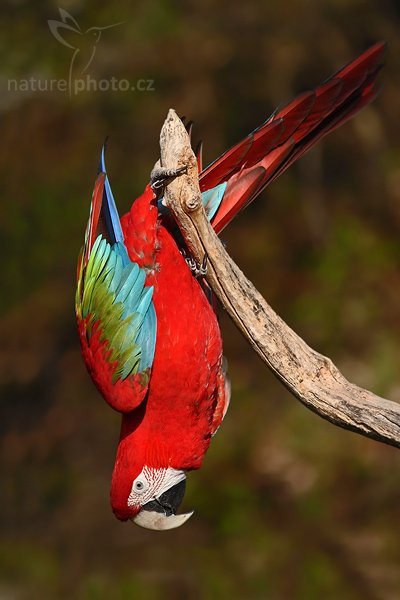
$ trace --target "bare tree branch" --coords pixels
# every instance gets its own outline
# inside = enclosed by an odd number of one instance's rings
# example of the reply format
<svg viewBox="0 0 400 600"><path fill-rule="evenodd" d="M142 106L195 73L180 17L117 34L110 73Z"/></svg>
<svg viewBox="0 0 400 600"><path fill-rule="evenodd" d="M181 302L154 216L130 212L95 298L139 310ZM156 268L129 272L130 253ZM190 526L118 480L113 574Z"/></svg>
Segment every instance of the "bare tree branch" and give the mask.
<svg viewBox="0 0 400 600"><path fill-rule="evenodd" d="M203 208L198 182L197 164L186 130L175 112L171 109L162 128L160 139L162 166L168 168L187 166L187 174L179 176L165 187L165 202L173 212L187 244L195 259L200 263L207 253L207 280L234 322L266 364L283 383L305 406L336 425L400 448L400 405L380 397L347 381L330 359L311 349L272 309L229 256L208 221Z"/></svg>

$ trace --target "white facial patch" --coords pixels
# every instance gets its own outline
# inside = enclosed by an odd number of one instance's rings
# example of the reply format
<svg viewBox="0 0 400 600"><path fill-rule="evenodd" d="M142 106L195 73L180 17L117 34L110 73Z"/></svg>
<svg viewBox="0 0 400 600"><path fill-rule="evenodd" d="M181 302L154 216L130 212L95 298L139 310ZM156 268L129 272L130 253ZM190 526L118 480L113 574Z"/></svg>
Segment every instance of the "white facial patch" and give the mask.
<svg viewBox="0 0 400 600"><path fill-rule="evenodd" d="M156 469L145 466L133 482L127 503L129 507L142 506L148 502L160 497L166 491L185 479L185 471L181 470L177 470L170 467L166 469Z"/></svg>

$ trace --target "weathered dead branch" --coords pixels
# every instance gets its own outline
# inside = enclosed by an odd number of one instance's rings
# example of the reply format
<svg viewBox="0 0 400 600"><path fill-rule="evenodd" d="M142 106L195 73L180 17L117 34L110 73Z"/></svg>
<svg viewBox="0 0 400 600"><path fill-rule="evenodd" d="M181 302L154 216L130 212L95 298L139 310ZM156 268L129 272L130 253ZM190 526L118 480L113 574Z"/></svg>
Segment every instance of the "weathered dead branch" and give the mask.
<svg viewBox="0 0 400 600"><path fill-rule="evenodd" d="M165 187L165 202L173 212L188 246L196 260L200 263L207 252L207 280L210 285L237 326L261 358L290 391L307 407L334 424L391 445L400 447L400 405L380 397L347 381L330 359L311 349L272 309L230 257L210 225L203 210L198 182L197 164L185 128L175 112L171 109L163 126L160 137L161 153L161 166L171 168L187 165L187 174L179 176Z"/></svg>

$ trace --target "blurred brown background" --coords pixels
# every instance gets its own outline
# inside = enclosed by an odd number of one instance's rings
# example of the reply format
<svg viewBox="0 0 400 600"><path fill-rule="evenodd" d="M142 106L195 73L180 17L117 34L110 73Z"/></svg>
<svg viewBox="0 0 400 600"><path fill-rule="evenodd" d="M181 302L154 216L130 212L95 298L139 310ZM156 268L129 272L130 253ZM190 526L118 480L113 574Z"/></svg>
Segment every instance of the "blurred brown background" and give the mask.
<svg viewBox="0 0 400 600"><path fill-rule="evenodd" d="M102 32L94 57L85 74L96 80L153 80L154 91L90 91L73 94L8 88L8 80L67 80L73 51L52 36L46 20L60 20L57 2L2 1L0 12L1 226L1 442L2 464L1 490L0 595L1 600L206 599L301 599L382 600L399 598L400 453L396 450L334 427L305 409L276 381L224 315L220 315L233 386L233 400L226 421L212 444L201 471L189 475L186 508L195 508L195 516L180 530L157 535L115 520L107 503L120 417L111 411L96 392L81 361L73 314L75 262L82 241L101 143L109 135L108 168L113 189L122 213L144 186L158 154L158 133L169 106L195 120L195 136L204 139L206 164L264 120L278 104L324 79L372 43L382 38L390 42L386 66L380 77L385 86L377 101L296 164L223 233L229 251L275 309L315 348L332 357L348 378L394 400L400 400L400 7L394 0L290 0L279 2L225 0L120 2L65 0L61 3L83 29L124 23ZM71 75L75 78L85 59L82 51ZM84 43L83 35L71 33L70 45Z"/></svg>

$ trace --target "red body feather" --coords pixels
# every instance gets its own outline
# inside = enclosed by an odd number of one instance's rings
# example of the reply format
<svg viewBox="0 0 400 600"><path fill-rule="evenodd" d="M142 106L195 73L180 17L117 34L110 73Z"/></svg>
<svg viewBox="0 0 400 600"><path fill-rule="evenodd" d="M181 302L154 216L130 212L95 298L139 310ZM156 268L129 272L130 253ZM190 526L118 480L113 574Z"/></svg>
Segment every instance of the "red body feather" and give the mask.
<svg viewBox="0 0 400 600"><path fill-rule="evenodd" d="M148 270L146 284L155 286L153 298L157 316L157 341L147 399L139 408L123 416L121 434L113 477L111 496L114 513L123 520L132 516L132 509L128 509L127 500L133 480L145 464L154 468L170 466L177 469L198 469L214 432L222 419L221 408L225 403L222 369L222 341L216 316L197 280L193 277L172 236L157 217L157 211L154 194L148 185L144 194L135 201L130 212L121 219L125 239L131 259Z"/></svg>

